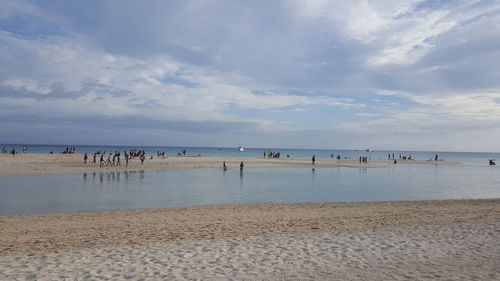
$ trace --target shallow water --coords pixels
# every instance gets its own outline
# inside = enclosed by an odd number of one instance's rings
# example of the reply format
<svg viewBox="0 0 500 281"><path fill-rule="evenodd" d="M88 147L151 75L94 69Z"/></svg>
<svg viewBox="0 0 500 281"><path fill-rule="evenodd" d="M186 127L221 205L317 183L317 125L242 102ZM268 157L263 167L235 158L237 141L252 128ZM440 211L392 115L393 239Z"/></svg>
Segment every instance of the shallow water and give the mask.
<svg viewBox="0 0 500 281"><path fill-rule="evenodd" d="M495 166L459 165L438 165L402 164L389 166L384 168L286 169L245 169L241 174L239 170L230 170L226 171L210 169L154 171L116 172L10 177L0 177L0 215L11 215L87 211L188 206L219 204L270 202L290 203L295 202L381 201L396 200L449 199L500 198L500 168Z"/></svg>

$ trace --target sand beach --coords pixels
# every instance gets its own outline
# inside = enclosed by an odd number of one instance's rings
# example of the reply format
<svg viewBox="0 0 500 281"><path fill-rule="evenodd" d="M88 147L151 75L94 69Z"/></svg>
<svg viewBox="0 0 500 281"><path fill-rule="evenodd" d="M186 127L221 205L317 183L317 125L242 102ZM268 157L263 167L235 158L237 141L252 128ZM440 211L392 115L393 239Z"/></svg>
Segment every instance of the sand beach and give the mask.
<svg viewBox="0 0 500 281"><path fill-rule="evenodd" d="M0 280L268 280L500 280L500 199L476 200L409 201L328 203L277 204L271 203L202 206L175 208L105 211L14 216L0 216ZM172 157L147 159L143 165L136 158L127 166L98 168L100 164L84 163L82 154L21 154L17 155L0 155L0 176L35 175L107 171L189 169L221 169L224 160L229 169L238 169L242 160L246 168L307 168L358 167L375 168L393 165L391 160L373 160L360 164L357 160L318 159L313 167L309 159L286 159L211 157ZM402 160L398 164L461 165L455 162Z"/></svg>
<svg viewBox="0 0 500 281"><path fill-rule="evenodd" d="M296 204L263 204L208 206L181 208L155 209L0 217L0 280L7 280L215 280L500 280L500 199L487 200L465 200Z"/></svg>
<svg viewBox="0 0 500 281"><path fill-rule="evenodd" d="M138 158L131 159L128 166L125 166L125 161L122 157L120 166L99 167L99 159L98 157L96 163L92 163L92 155L90 155L86 165L83 160L83 154L32 154L26 153L13 156L8 154L0 154L0 176L11 176L34 175L74 173L93 172L120 171L151 170L186 169L221 169L224 161L229 169L239 169L240 162L243 161L246 168L333 168L338 167L369 168L386 167L393 164L393 160L378 160L372 159L365 163L361 163L356 159L317 159L314 167L311 163L311 159L299 158L282 158L278 159L266 158L195 156L176 156L160 157L154 156L152 160L148 156L143 165ZM460 165L460 162L444 161L416 160L398 160L398 164L418 164L441 165Z"/></svg>

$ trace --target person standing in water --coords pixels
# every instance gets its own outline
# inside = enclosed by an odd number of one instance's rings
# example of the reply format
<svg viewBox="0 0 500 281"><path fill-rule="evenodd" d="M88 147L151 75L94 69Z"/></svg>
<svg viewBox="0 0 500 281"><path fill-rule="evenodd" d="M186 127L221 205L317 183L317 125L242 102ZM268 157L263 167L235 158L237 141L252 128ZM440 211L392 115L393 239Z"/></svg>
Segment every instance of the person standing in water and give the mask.
<svg viewBox="0 0 500 281"><path fill-rule="evenodd" d="M227 167L225 161L223 163L223 171L226 171L227 169Z"/></svg>
<svg viewBox="0 0 500 281"><path fill-rule="evenodd" d="M313 155L312 158L312 164L315 165L315 155Z"/></svg>
<svg viewBox="0 0 500 281"><path fill-rule="evenodd" d="M244 165L243 161L241 161L240 166L240 171L243 171Z"/></svg>

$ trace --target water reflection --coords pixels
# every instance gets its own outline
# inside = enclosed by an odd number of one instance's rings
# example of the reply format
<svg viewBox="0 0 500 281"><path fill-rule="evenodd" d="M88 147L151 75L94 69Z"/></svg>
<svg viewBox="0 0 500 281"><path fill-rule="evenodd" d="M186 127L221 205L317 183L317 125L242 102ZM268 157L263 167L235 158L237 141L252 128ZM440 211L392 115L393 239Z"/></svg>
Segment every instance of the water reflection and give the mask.
<svg viewBox="0 0 500 281"><path fill-rule="evenodd" d="M315 174L316 171L315 168L312 168L311 184L311 187L315 187L316 176L316 172Z"/></svg>
<svg viewBox="0 0 500 281"><path fill-rule="evenodd" d="M109 171L86 173L79 174L13 177L0 177L0 215L103 210L110 209L145 208L216 204L266 202L369 201L433 199L500 198L500 174L497 169L486 169L479 167L418 165L392 165L386 169L351 168L319 169L246 169L242 171L234 169L222 173L218 170L208 170L134 171Z"/></svg>
<svg viewBox="0 0 500 281"><path fill-rule="evenodd" d="M124 181L127 182L129 181L129 176L133 176L138 175L138 179L143 180L144 180L145 174L144 170L141 170L137 171L119 171L101 172L100 171L98 175L99 183L103 184L106 178L106 183L119 182L123 179L122 174L124 177ZM88 177L87 172L83 173L83 182L86 183ZM92 183L95 183L96 179L96 172L92 172Z"/></svg>

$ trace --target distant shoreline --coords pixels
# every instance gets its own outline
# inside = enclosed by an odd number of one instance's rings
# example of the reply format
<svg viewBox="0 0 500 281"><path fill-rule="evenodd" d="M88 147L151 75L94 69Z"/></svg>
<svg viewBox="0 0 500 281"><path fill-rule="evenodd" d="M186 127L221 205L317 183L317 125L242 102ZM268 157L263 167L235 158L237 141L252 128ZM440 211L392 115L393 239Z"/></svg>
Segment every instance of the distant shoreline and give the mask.
<svg viewBox="0 0 500 281"><path fill-rule="evenodd" d="M86 144L31 144L27 143L21 144L7 144L0 144L0 149L4 148L11 149L12 147L21 148L25 146L29 147L27 153L30 153L29 148L32 146L41 146L64 147L76 147L77 149L83 147L93 147L120 148L120 150L124 148L146 149L151 148L158 149L156 148L169 149L185 149L189 151L191 149L232 149L236 150L237 146L181 146L171 145L167 146L161 145L128 145ZM431 150L409 149L402 149L398 148L396 149L374 149L369 152L398 153L406 153L410 152L425 153L469 153L492 154L500 154L500 151L497 152L493 151L463 151L443 150L437 149ZM279 147L245 147L245 149L266 151L295 150L306 150L315 151L315 150L336 152L337 151L349 151L364 152L367 150L360 148L356 149L350 148L301 148ZM54 151L54 153L60 153L60 151ZM19 148L18 152L23 152Z"/></svg>
<svg viewBox="0 0 500 281"><path fill-rule="evenodd" d="M393 164L393 160L377 160L371 159L366 163L360 163L358 159L331 159L317 158L314 166L311 162L311 159L303 158L286 158L282 156L278 159L274 158L240 157L196 156L172 156L158 157L155 155L152 160L148 154L143 165L138 158L130 160L129 165L125 167L125 160L122 154L120 166L99 167L99 156L93 164L93 154L88 155L87 165L84 162L84 158L83 154L39 154L21 153L14 156L7 154L0 154L0 176L16 176L62 174L93 172L128 171L147 170L170 170L193 169L221 169L224 161L229 169L239 169L239 163L244 162L245 168L335 168L339 167L362 168L377 168L386 167ZM459 165L463 163L448 161L414 160L405 160L397 159L397 164L422 164L445 165Z"/></svg>

